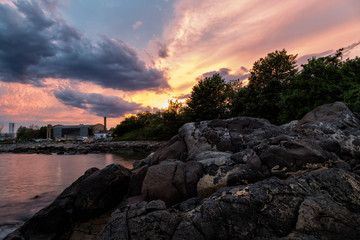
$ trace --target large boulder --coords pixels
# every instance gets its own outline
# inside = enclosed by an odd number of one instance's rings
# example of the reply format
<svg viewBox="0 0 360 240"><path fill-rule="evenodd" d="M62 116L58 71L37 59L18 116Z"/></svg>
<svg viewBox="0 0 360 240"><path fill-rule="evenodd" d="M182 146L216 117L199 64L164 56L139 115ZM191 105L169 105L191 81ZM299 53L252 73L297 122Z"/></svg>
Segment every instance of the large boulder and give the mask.
<svg viewBox="0 0 360 240"><path fill-rule="evenodd" d="M21 234L27 239L67 239L71 234L75 224L86 221L90 219L101 215L115 207L124 197L128 192L130 176L130 171L120 165L116 165L112 164L101 170L94 168L90 169L70 186L63 191L49 206L43 209L36 214L23 225L20 230Z"/></svg>
<svg viewBox="0 0 360 240"><path fill-rule="evenodd" d="M185 163L176 161L176 162L165 163L149 167L142 185L142 195L148 200L155 200L159 199L165 202L169 206L180 202L191 197L197 196L197 183L202 174L202 164L195 162L189 162Z"/></svg>
<svg viewBox="0 0 360 240"><path fill-rule="evenodd" d="M337 102L329 104L321 105L305 115L299 122L300 125L316 122L330 123L340 129L351 128L360 128L360 121L355 115L355 114L350 111L344 103L340 102Z"/></svg>

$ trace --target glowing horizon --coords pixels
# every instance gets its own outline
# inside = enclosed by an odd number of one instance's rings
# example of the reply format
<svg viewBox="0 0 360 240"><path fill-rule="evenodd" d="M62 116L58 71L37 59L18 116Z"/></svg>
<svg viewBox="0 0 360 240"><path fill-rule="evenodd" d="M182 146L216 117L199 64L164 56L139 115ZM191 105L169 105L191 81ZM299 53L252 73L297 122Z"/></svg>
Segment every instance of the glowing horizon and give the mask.
<svg viewBox="0 0 360 240"><path fill-rule="evenodd" d="M64 1L0 0L0 79L0 122L5 126L3 132L7 132L8 122L15 122L16 126L36 124L42 126L49 124L91 124L102 123L102 118L107 115L108 127L114 127L127 115L147 110L165 108L169 100L189 93L199 77L220 71L226 79L243 79L255 61L273 51L284 49L291 54L298 54L298 59L304 56L320 56L351 45L360 41L360 4L357 0L307 1L292 1L229 0L219 1L159 0L143 3L138 2L120 3L109 0L84 2L75 0ZM350 57L359 56L359 46L346 53Z"/></svg>

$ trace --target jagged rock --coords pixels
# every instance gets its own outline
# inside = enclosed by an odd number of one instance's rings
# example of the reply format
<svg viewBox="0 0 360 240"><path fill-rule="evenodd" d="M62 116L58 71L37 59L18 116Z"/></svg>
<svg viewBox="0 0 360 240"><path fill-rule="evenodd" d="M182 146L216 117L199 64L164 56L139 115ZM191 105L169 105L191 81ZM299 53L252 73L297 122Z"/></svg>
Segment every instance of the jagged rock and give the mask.
<svg viewBox="0 0 360 240"><path fill-rule="evenodd" d="M188 207L178 210L165 208L165 204L152 210L147 210L150 203L144 202L130 206L123 210L118 210L113 216L100 239L139 239L146 236L150 239L273 239L281 238L286 239L297 236L301 239L357 239L360 229L358 223L360 219L360 177L340 169L326 169L322 168L305 174L301 177L284 180L272 178L252 184L226 188L221 189L208 198L201 201L196 200L193 204L184 204Z"/></svg>
<svg viewBox="0 0 360 240"><path fill-rule="evenodd" d="M67 239L70 235L75 224L98 216L106 212L116 206L123 198L128 191L130 176L130 171L120 165L116 165L112 164L101 170L94 168L90 169L70 186L63 191L49 206L43 209L36 214L21 227L20 231L26 239Z"/></svg>

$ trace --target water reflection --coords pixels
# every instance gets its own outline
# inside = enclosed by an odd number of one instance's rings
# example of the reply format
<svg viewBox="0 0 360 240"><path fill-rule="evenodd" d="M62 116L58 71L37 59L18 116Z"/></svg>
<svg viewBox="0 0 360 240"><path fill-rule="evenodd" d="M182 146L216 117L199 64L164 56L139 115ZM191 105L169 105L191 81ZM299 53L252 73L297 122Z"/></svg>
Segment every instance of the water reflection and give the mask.
<svg viewBox="0 0 360 240"><path fill-rule="evenodd" d="M122 165L127 168L131 169L133 162L146 157L147 153L123 153L118 154L99 154L77 155L53 155L31 154L0 154L0 232L5 223L11 223L23 221L48 204L68 186L84 173L88 168L95 167L101 169L108 165L113 163Z"/></svg>

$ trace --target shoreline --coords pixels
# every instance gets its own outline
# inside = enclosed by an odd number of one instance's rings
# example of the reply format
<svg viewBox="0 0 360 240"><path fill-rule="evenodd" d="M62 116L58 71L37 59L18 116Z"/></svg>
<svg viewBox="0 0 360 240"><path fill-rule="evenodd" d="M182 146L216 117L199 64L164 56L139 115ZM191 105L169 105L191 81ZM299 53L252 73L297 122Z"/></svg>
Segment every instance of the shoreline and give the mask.
<svg viewBox="0 0 360 240"><path fill-rule="evenodd" d="M50 142L34 143L32 142L20 143L0 144L0 153L24 153L49 154L79 154L102 153L115 153L118 151L150 152L155 151L165 144L164 142L150 141L112 141L110 142L93 142L89 143L83 142Z"/></svg>

